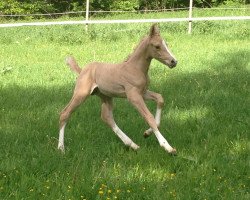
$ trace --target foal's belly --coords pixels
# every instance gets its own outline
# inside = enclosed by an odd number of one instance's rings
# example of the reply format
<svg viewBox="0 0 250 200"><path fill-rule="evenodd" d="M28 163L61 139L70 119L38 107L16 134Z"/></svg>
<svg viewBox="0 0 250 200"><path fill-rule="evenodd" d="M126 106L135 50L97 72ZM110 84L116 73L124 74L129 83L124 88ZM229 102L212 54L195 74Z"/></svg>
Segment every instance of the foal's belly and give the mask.
<svg viewBox="0 0 250 200"><path fill-rule="evenodd" d="M121 79L121 75L119 65L115 64L111 64L97 63L96 65L95 78L95 82L98 87L99 92L107 96L112 97L126 97L126 95L124 87L124 83Z"/></svg>
<svg viewBox="0 0 250 200"><path fill-rule="evenodd" d="M112 97L118 97L125 98L126 96L126 94L124 88L121 86L117 85L115 86L111 86L113 87L106 88L102 86L98 86L99 92L107 96Z"/></svg>

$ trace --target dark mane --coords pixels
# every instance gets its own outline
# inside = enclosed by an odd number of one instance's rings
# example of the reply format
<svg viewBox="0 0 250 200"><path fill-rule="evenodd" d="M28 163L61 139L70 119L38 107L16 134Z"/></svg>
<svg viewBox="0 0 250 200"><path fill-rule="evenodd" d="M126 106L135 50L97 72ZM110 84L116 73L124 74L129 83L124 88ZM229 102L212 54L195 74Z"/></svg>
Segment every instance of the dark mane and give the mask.
<svg viewBox="0 0 250 200"><path fill-rule="evenodd" d="M134 49L132 53L130 53L124 61L125 62L127 62L131 57L134 53L134 52L138 51L137 50L141 45L147 38L147 36L146 36L142 39L141 40Z"/></svg>

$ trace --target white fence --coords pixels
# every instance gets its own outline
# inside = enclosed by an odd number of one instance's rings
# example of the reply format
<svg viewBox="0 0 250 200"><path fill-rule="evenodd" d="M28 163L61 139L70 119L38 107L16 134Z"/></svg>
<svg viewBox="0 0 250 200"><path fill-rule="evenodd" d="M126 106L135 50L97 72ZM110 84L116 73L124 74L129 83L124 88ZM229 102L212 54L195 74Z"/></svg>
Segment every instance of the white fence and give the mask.
<svg viewBox="0 0 250 200"><path fill-rule="evenodd" d="M185 8L175 9L176 10L183 10L181 9L189 10L189 14L187 18L173 18L151 19L139 19L117 20L90 20L89 17L89 13L94 12L99 12L97 11L90 11L89 8L89 0L86 0L86 11L81 11L77 13L85 13L86 13L85 20L77 21L61 21L39 22L17 23L8 23L0 24L0 28L3 27L10 27L31 26L39 26L60 25L68 25L81 24L85 24L87 28L88 23L89 24L115 24L120 23L118 24L125 23L142 23L173 22L187 22L189 23L188 28L188 32L190 35L192 28L192 22L195 21L208 21L229 20L250 20L250 16L239 16L217 17L192 17L193 4L193 0L190 0L190 4L189 8ZM77 12L68 12L66 13L53 13L54 15L59 14L68 14L75 13ZM17 16L29 16L31 15L14 15ZM1 15L4 16L14 16L12 15ZM50 14L40 14L43 15L52 15ZM33 14L32 16L35 16L39 14ZM110 12L116 12L114 11L107 11ZM119 12L125 12L123 11L116 11ZM107 12L105 11L100 11L103 12ZM162 10L160 11L164 11L166 10Z"/></svg>
<svg viewBox="0 0 250 200"><path fill-rule="evenodd" d="M142 19L122 20L92 20L72 21L63 21L43 22L34 22L22 23L4 24L0 24L0 27L11 27L30 26L39 26L58 25L65 25L84 24L107 24L136 23L143 23L172 22L177 22L204 21L209 21L228 20L250 20L250 16L237 16L233 17L209 17L189 18L175 18L155 19Z"/></svg>

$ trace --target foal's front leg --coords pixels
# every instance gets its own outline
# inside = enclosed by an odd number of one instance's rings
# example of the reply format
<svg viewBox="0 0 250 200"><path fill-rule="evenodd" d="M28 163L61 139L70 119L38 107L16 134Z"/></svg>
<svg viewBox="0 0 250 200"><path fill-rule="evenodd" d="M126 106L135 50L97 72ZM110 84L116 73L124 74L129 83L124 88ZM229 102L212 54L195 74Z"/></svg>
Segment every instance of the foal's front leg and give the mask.
<svg viewBox="0 0 250 200"><path fill-rule="evenodd" d="M155 117L155 119L158 129L160 125L161 116L161 112L164 104L164 100L161 94L157 93L147 90L143 97L146 100L152 100L156 102L157 103L157 107ZM144 132L144 136L145 138L149 136L150 136L153 131L153 130L154 129L150 128L148 129Z"/></svg>
<svg viewBox="0 0 250 200"><path fill-rule="evenodd" d="M176 153L176 149L172 148L168 142L162 135L158 129L157 124L155 120L153 115L151 114L146 105L141 94L140 93L136 88L133 88L126 92L128 100L134 105L147 122L151 128L157 138L160 145L162 147L169 153L175 154Z"/></svg>

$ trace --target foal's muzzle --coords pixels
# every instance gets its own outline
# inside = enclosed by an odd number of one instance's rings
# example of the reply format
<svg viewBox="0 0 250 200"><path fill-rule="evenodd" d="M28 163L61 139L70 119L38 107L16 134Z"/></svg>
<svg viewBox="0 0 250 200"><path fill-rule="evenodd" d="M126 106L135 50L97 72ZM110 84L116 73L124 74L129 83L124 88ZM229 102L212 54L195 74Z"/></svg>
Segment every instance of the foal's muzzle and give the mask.
<svg viewBox="0 0 250 200"><path fill-rule="evenodd" d="M169 67L172 68L173 68L177 65L178 61L174 59L172 59L170 64Z"/></svg>

